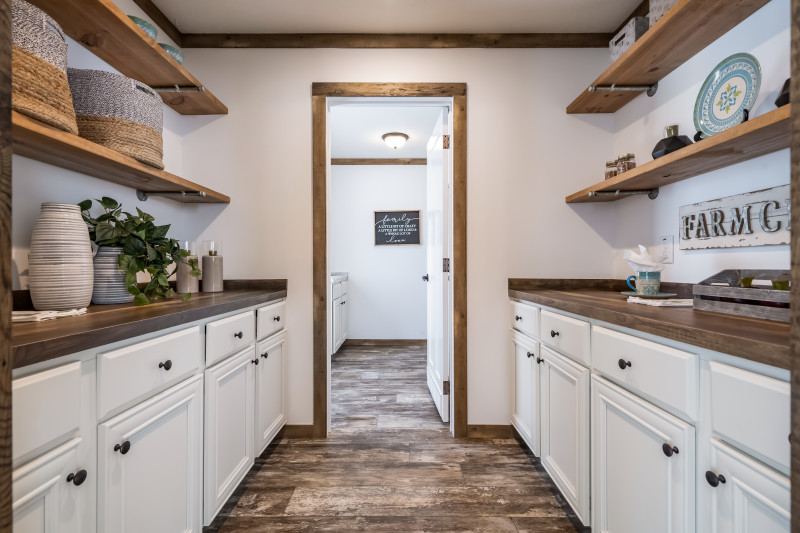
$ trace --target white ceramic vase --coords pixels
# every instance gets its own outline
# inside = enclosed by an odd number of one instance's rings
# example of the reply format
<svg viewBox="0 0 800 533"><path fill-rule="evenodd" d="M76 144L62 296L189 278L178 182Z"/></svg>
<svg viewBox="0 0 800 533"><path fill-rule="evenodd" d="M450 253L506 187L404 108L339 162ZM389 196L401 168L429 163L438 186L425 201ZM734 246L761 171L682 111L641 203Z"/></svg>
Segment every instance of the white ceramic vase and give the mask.
<svg viewBox="0 0 800 533"><path fill-rule="evenodd" d="M93 262L91 246L87 227L81 216L80 208L75 204L42 203L40 216L35 223L31 238L29 258L29 284L30 294L35 310L63 310L86 307L90 303L93 286Z"/></svg>
<svg viewBox="0 0 800 533"><path fill-rule="evenodd" d="M94 259L94 277L92 297L92 304L109 304L128 303L133 301L134 296L128 292L125 282L125 272L119 268L118 260L123 251L123 247L100 246Z"/></svg>

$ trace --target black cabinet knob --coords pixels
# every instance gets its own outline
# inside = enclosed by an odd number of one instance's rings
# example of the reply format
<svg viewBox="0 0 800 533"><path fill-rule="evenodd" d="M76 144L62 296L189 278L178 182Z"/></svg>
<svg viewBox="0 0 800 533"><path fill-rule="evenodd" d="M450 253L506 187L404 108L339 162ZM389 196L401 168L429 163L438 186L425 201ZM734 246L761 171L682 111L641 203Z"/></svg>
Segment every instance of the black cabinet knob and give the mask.
<svg viewBox="0 0 800 533"><path fill-rule="evenodd" d="M541 364L544 360L542 358L538 358L538 356L536 360L537 364Z"/></svg>
<svg viewBox="0 0 800 533"><path fill-rule="evenodd" d="M726 478L721 474L717 474L712 471L708 471L705 473L705 477L710 486L717 487L721 483L726 483Z"/></svg>
<svg viewBox="0 0 800 533"><path fill-rule="evenodd" d="M131 445L130 441L127 441L127 440L120 444L116 444L114 447L114 451L116 451L122 454L123 455L127 454L130 449Z"/></svg>
<svg viewBox="0 0 800 533"><path fill-rule="evenodd" d="M280 322L281 318L279 315L274 317L273 316L273 320L277 322Z"/></svg>
<svg viewBox="0 0 800 533"><path fill-rule="evenodd" d="M430 281L429 280L429 276L430 275L426 274L422 276L422 280L426 282Z"/></svg>
<svg viewBox="0 0 800 533"><path fill-rule="evenodd" d="M553 330L551 330L550 334L552 338L556 338L555 337L560 335L560 332Z"/></svg>
<svg viewBox="0 0 800 533"><path fill-rule="evenodd" d="M662 450L664 454L668 457L670 457L674 454L678 454L679 453L679 449L675 446L673 446L665 442L662 446Z"/></svg>
<svg viewBox="0 0 800 533"><path fill-rule="evenodd" d="M251 361L251 362L256 365L260 364L259 363L259 362L258 358L255 359Z"/></svg>
<svg viewBox="0 0 800 533"><path fill-rule="evenodd" d="M269 354L267 353L269 352L265 352L261 354L261 357L265 359L267 359Z"/></svg>
<svg viewBox="0 0 800 533"><path fill-rule="evenodd" d="M171 360L166 360L166 361L159 363L159 368L163 368L165 371L169 371L172 367L172 363Z"/></svg>
<svg viewBox="0 0 800 533"><path fill-rule="evenodd" d="M244 332L240 331L236 333L234 333L234 337L238 337L240 339L244 338L243 337L243 333Z"/></svg>
<svg viewBox="0 0 800 533"><path fill-rule="evenodd" d="M618 361L618 365L620 369L624 370L627 367L631 367L631 363L630 361L626 361L623 359L619 359Z"/></svg>
<svg viewBox="0 0 800 533"><path fill-rule="evenodd" d="M534 356L535 355L531 352L527 352L527 357L530 358Z"/></svg>
<svg viewBox="0 0 800 533"><path fill-rule="evenodd" d="M515 321L521 321L522 319L522 317L517 315L515 315Z"/></svg>
<svg viewBox="0 0 800 533"><path fill-rule="evenodd" d="M82 469L75 473L71 473L67 476L66 481L72 483L76 486L83 484L87 477L87 471Z"/></svg>

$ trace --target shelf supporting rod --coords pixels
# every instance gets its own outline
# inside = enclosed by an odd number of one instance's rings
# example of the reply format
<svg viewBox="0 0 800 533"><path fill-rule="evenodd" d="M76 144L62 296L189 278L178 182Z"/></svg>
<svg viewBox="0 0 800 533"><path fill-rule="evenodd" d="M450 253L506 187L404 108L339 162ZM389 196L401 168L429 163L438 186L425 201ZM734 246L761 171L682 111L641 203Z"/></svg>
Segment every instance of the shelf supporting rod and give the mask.
<svg viewBox="0 0 800 533"><path fill-rule="evenodd" d="M607 91L612 92L616 91L625 92L646 92L649 97L655 96L658 88L658 82L652 85L632 86L619 86L615 84L608 86L593 85L588 88L588 92Z"/></svg>
<svg viewBox="0 0 800 533"><path fill-rule="evenodd" d="M588 193L588 197L600 197L604 196L623 197L637 195L647 195L652 200L657 199L659 192L659 188L644 190L627 190L605 191L591 191Z"/></svg>
<svg viewBox="0 0 800 533"><path fill-rule="evenodd" d="M157 191L155 192L150 192L137 190L136 193L138 199L144 202L150 197L167 197L167 198L176 196L183 197L192 197L205 198L208 194L204 191L186 191L164 192Z"/></svg>
<svg viewBox="0 0 800 533"><path fill-rule="evenodd" d="M175 86L161 87L153 87L153 90L158 93L169 93L192 92L205 92L205 86L183 86L173 85Z"/></svg>

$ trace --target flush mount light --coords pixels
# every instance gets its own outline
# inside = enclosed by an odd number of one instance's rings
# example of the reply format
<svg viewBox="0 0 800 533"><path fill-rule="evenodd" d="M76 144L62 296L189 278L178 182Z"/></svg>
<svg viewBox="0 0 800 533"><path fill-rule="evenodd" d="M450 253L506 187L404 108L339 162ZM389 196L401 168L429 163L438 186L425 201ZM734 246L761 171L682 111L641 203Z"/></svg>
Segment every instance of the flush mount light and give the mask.
<svg viewBox="0 0 800 533"><path fill-rule="evenodd" d="M383 141L389 146L396 149L404 145L408 141L409 137L408 135L403 133L397 132L390 132L392 133L387 133L382 136Z"/></svg>

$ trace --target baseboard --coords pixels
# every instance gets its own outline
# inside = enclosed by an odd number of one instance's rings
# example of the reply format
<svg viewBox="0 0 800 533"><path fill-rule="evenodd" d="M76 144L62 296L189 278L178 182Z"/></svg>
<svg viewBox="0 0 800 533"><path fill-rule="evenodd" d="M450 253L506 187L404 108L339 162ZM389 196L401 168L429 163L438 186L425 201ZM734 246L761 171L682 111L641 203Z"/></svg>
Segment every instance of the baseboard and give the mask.
<svg viewBox="0 0 800 533"><path fill-rule="evenodd" d="M467 425L467 438L482 439L507 439L514 438L514 432L511 425Z"/></svg>
<svg viewBox="0 0 800 533"><path fill-rule="evenodd" d="M278 434L278 437L293 438L313 438L314 434L314 425L290 425L286 424Z"/></svg>
<svg viewBox="0 0 800 533"><path fill-rule="evenodd" d="M428 342L424 339L346 339L343 344L343 346L426 346Z"/></svg>

